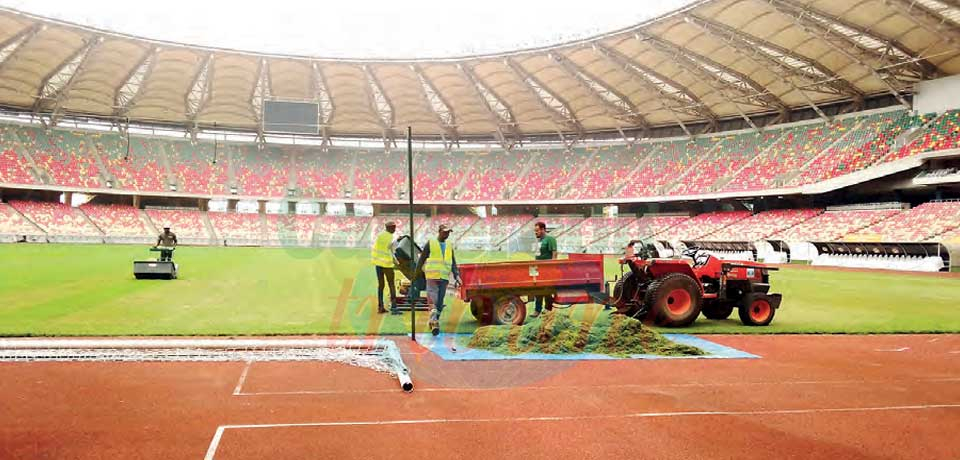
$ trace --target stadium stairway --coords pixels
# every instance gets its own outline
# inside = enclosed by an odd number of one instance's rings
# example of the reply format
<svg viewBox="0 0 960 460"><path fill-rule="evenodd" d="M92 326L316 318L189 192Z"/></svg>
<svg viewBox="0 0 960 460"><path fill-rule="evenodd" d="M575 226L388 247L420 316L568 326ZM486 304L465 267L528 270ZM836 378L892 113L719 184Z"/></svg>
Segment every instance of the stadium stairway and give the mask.
<svg viewBox="0 0 960 460"><path fill-rule="evenodd" d="M526 161L521 168L517 176L515 183L511 184L503 184L506 191L506 196L510 198L516 197L519 193L524 183L524 179L528 176L533 169L534 165L539 161L540 153L535 151L530 153L529 157L524 158Z"/></svg>

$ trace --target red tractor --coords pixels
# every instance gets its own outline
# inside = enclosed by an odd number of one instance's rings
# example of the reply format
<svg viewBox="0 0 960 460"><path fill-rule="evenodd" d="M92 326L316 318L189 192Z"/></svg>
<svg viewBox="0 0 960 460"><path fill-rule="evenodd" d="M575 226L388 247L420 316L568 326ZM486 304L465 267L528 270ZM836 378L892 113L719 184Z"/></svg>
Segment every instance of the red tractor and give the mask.
<svg viewBox="0 0 960 460"><path fill-rule="evenodd" d="M620 259L621 270L628 269L615 284L612 301L618 312L640 319L647 319L665 327L685 327L694 322L701 312L709 319L727 319L736 307L743 324L751 326L766 326L772 321L782 299L782 294L770 294L769 272L777 269L758 262L746 261L727 261L695 248L684 251L683 255L690 259L662 259L650 257L656 250L642 244L635 254L632 249L636 241L628 246L627 255Z"/></svg>

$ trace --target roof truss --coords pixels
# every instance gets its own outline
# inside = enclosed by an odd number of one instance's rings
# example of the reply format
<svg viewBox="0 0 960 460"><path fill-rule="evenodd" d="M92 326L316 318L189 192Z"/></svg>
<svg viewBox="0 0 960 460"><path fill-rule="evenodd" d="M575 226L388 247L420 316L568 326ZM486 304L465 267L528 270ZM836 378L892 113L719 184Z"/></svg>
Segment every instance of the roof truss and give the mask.
<svg viewBox="0 0 960 460"><path fill-rule="evenodd" d="M627 123L633 127L639 127L647 131L652 126L631 101L615 89L558 53L551 53L551 57L560 64L561 68L595 99L611 117Z"/></svg>
<svg viewBox="0 0 960 460"><path fill-rule="evenodd" d="M514 61L510 57L504 58L504 63L517 79L524 83L524 87L538 103L551 117L558 126L562 126L578 133L584 132L582 126L567 102L556 94L548 90L546 86L535 77Z"/></svg>

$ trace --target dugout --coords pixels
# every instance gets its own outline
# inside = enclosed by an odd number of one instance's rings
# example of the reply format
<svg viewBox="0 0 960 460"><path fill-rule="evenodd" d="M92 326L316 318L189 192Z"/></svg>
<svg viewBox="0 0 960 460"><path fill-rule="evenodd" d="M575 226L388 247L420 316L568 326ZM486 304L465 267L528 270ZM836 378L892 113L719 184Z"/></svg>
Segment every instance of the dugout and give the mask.
<svg viewBox="0 0 960 460"><path fill-rule="evenodd" d="M880 242L813 242L817 254L813 261L813 265L826 265L852 267L936 272L956 270L960 262L960 245L934 242L908 243Z"/></svg>

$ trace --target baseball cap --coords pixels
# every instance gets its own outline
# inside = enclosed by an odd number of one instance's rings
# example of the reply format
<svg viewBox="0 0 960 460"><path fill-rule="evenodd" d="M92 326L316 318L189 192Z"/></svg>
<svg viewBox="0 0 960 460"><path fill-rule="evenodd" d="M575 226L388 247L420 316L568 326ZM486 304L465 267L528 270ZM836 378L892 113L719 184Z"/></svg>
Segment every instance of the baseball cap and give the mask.
<svg viewBox="0 0 960 460"><path fill-rule="evenodd" d="M391 220L385 223L385 226L395 226L397 225L395 221Z"/></svg>
<svg viewBox="0 0 960 460"><path fill-rule="evenodd" d="M441 232L448 232L452 231L452 229L449 225L445 224L440 224L439 227L438 231Z"/></svg>

